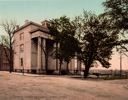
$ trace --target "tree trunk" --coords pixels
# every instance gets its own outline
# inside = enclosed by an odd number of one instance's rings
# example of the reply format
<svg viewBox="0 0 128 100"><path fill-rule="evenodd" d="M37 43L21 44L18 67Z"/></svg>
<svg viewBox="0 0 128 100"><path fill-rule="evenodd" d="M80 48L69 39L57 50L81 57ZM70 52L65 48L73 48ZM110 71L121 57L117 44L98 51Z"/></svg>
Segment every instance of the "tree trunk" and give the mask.
<svg viewBox="0 0 128 100"><path fill-rule="evenodd" d="M10 53L10 67L9 72L11 73L13 69L12 61L11 58L12 60L11 56L12 56Z"/></svg>
<svg viewBox="0 0 128 100"><path fill-rule="evenodd" d="M2 62L1 57L0 55L0 70L1 71ZM0 48L0 54L1 56L2 54L2 48Z"/></svg>
<svg viewBox="0 0 128 100"><path fill-rule="evenodd" d="M61 75L61 68L62 62L60 61L59 71L59 75Z"/></svg>
<svg viewBox="0 0 128 100"><path fill-rule="evenodd" d="M45 55L45 69L47 75L48 72L48 55Z"/></svg>
<svg viewBox="0 0 128 100"><path fill-rule="evenodd" d="M58 43L56 41L56 52L55 50L56 54L56 70L59 70L58 65L58 61L57 57L58 51Z"/></svg>
<svg viewBox="0 0 128 100"><path fill-rule="evenodd" d="M84 74L84 78L87 78L89 74L89 70L93 62L93 47L92 49L93 45L92 43L90 54L89 52L89 59L84 62L85 67Z"/></svg>
<svg viewBox="0 0 128 100"><path fill-rule="evenodd" d="M13 70L13 51L11 46L10 48L10 52L9 50L10 56L10 68L9 72L11 73Z"/></svg>
<svg viewBox="0 0 128 100"><path fill-rule="evenodd" d="M89 72L90 66L85 66L84 74L84 78L87 78L89 74Z"/></svg>
<svg viewBox="0 0 128 100"><path fill-rule="evenodd" d="M67 75L69 72L69 62L67 62Z"/></svg>

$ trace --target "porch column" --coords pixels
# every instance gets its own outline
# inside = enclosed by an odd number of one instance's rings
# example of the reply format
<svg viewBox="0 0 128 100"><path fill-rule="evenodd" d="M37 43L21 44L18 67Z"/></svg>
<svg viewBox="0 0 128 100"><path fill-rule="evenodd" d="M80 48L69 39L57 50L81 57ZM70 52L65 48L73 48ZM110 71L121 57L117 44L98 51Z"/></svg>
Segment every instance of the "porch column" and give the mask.
<svg viewBox="0 0 128 100"><path fill-rule="evenodd" d="M41 37L38 37L38 46L37 51L38 49L37 56L37 70L39 73L39 69L41 69Z"/></svg>
<svg viewBox="0 0 128 100"><path fill-rule="evenodd" d="M45 68L46 64L45 66L46 63L45 60L46 62L45 57L45 53L43 52L46 52L46 39L43 38L42 41L42 69L45 70Z"/></svg>

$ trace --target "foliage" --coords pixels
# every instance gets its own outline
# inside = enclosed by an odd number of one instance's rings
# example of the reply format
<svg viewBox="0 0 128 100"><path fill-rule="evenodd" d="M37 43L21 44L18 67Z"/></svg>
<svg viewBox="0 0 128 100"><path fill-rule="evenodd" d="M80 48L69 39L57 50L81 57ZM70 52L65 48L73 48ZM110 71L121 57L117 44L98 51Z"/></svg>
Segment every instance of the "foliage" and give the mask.
<svg viewBox="0 0 128 100"><path fill-rule="evenodd" d="M112 19L115 23L116 27L120 28L121 29L128 29L128 0L106 0L103 4L106 8L105 14L109 16L110 19L111 17L111 21Z"/></svg>
<svg viewBox="0 0 128 100"><path fill-rule="evenodd" d="M127 43L128 41L120 40L119 41L119 36L120 30L117 28L113 27L113 22L111 22L107 16L101 15L98 16L94 14L90 13L84 11L83 16L76 17L80 19L75 20L79 22L75 22L81 24L79 30L80 28L80 32L77 33L78 36L81 36L81 46L82 48L80 56L81 60L84 62L85 68L84 77L86 78L88 76L89 70L92 65L95 61L99 61L102 65L103 67L107 68L111 67L110 66L109 60L111 59L112 51L115 46L120 45L126 42Z"/></svg>
<svg viewBox="0 0 128 100"><path fill-rule="evenodd" d="M60 68L61 66L61 65L64 61L68 63L67 64L68 64L70 62L71 58L73 58L75 55L75 53L78 49L78 41L75 37L75 34L76 28L72 21L69 20L71 19L67 18L69 17L64 16L60 17L61 18L51 20L51 27L49 28L51 32L52 33L53 33L55 41L56 41L58 48L56 49L57 51L56 58L59 59L60 63ZM68 65L67 65L67 70L68 69Z"/></svg>
<svg viewBox="0 0 128 100"><path fill-rule="evenodd" d="M9 48L9 40L8 36L2 35L0 37L0 44L1 44Z"/></svg>
<svg viewBox="0 0 128 100"><path fill-rule="evenodd" d="M109 18L113 23L113 27L117 28L118 29L119 29L121 34L120 35L120 39L124 39L124 41L121 42L124 42L125 41L126 44L127 40L126 42L127 38L128 34L127 35L128 28L128 0L105 0L107 1L103 2L104 7L105 5L106 10L104 14L104 15L109 17ZM121 51L118 49L126 49L124 50L128 51L127 45L123 45L121 44L117 47L117 51Z"/></svg>

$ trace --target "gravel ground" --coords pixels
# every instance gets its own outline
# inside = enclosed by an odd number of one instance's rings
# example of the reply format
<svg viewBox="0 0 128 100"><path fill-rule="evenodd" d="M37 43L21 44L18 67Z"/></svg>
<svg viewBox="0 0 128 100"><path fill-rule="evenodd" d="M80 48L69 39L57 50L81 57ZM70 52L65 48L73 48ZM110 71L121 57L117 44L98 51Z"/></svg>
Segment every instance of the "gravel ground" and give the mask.
<svg viewBox="0 0 128 100"><path fill-rule="evenodd" d="M55 76L37 75L27 74L23 75L20 73L11 73L11 74L7 72L0 72L0 100L128 100L128 79L124 80L109 80L89 79L84 80L82 79L69 78L68 76Z"/></svg>

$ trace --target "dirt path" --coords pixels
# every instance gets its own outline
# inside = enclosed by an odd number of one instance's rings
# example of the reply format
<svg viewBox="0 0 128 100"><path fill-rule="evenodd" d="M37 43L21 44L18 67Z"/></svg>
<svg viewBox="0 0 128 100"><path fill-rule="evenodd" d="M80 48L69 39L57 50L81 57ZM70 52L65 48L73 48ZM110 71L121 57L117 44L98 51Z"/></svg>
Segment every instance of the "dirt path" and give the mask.
<svg viewBox="0 0 128 100"><path fill-rule="evenodd" d="M28 74L24 76L23 75L14 73L10 74L7 72L0 72L0 100L128 100L128 80L115 80L111 81L97 80L81 80L69 78L67 77L51 76L41 75L43 76L33 75L28 75Z"/></svg>

